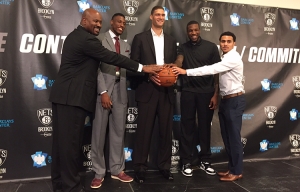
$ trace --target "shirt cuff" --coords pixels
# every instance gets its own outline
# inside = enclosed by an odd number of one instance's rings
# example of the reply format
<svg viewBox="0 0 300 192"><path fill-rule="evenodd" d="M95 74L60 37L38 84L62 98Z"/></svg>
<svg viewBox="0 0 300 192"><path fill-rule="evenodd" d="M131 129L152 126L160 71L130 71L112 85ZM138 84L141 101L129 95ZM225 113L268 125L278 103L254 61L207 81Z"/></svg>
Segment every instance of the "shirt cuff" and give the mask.
<svg viewBox="0 0 300 192"><path fill-rule="evenodd" d="M101 95L107 92L107 90L103 91L99 94Z"/></svg>
<svg viewBox="0 0 300 192"><path fill-rule="evenodd" d="M139 63L139 66L137 71L140 72L142 72L143 65Z"/></svg>

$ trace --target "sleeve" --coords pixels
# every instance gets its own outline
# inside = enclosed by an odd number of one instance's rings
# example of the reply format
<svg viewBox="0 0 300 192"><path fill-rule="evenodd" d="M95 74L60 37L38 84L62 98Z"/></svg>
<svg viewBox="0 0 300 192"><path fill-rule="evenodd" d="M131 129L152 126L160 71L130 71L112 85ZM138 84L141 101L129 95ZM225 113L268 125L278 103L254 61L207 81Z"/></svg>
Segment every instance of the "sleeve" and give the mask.
<svg viewBox="0 0 300 192"><path fill-rule="evenodd" d="M220 54L217 46L214 44L212 54L212 61L213 63L217 63L221 61L220 56Z"/></svg>
<svg viewBox="0 0 300 192"><path fill-rule="evenodd" d="M120 54L118 54L109 50L102 46L101 42L95 37L87 37L86 41L85 42L84 53L97 60L105 62L105 63L121 67L129 70L136 71L138 70L139 65L140 64Z"/></svg>
<svg viewBox="0 0 300 192"><path fill-rule="evenodd" d="M206 66L208 65L201 67L192 69L188 69L186 70L187 74L187 76L200 76L217 74L223 72L228 71L234 68L238 65L240 64L240 59L235 58L231 58L231 56L225 58L221 61L212 65Z"/></svg>
<svg viewBox="0 0 300 192"><path fill-rule="evenodd" d="M179 45L181 46L178 46L177 51L177 55L184 55L183 49L183 45Z"/></svg>

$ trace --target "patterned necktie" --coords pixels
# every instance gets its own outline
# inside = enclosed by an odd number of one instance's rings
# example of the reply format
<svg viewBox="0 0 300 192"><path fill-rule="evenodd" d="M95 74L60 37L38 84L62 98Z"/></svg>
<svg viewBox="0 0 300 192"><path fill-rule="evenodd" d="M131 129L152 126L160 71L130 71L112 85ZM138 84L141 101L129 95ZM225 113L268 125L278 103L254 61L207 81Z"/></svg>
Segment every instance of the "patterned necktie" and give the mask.
<svg viewBox="0 0 300 192"><path fill-rule="evenodd" d="M114 37L115 41L115 45L116 53L120 54L120 45L119 38L116 36ZM120 68L118 67L116 67L116 75L119 76L119 72Z"/></svg>

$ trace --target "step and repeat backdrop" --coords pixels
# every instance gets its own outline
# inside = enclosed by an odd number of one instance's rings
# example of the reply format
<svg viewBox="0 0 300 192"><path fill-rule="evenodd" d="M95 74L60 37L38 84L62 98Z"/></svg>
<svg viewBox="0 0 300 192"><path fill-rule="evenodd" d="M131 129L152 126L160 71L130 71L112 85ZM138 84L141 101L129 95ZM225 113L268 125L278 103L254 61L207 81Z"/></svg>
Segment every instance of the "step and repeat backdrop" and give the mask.
<svg viewBox="0 0 300 192"><path fill-rule="evenodd" d="M244 83L246 94L247 107L243 115L242 142L244 146L244 160L280 159L298 157L300 153L300 37L299 27L300 10L295 10L216 2L207 2L196 0L72 0L65 1L53 0L0 0L0 137L0 182L14 180L38 178L50 176L52 132L52 116L51 103L47 100L59 68L62 49L65 38L79 24L82 13L86 8L94 8L102 14L103 20L102 32L106 32L110 26L109 22L113 14L119 12L126 16L127 27L122 36L130 45L135 34L149 29L151 25L149 17L151 8L156 5L160 5L164 7L166 15L165 19L164 32L173 36L180 45L188 40L186 33L186 24L191 20L199 21L201 28L201 37L218 44L219 35L225 31L232 31L237 35L236 49L242 56L244 64ZM132 170L132 154L136 131L139 127L136 123L138 112L134 98L134 79L129 79L128 84L129 103L127 115L125 140L126 170ZM177 172L180 163L179 152L180 148L179 141L181 117L179 103L181 86L178 82L175 93L177 101L174 111L174 117L172 159L172 172ZM212 123L211 148L213 163L225 162L226 158L224 146L221 138L219 124L216 109ZM87 171L91 169L90 151L91 147L90 142L93 114L87 114L84 139L82 147L82 171ZM152 144L149 156L149 165L152 170L157 169L156 165L158 128L156 124L152 139ZM202 148L195 142L195 153Z"/></svg>

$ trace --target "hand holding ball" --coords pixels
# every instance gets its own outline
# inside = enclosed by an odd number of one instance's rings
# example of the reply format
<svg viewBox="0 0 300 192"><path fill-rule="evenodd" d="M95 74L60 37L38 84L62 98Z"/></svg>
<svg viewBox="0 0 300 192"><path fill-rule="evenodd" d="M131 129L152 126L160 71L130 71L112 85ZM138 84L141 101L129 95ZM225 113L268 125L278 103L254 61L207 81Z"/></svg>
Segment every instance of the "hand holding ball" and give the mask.
<svg viewBox="0 0 300 192"><path fill-rule="evenodd" d="M173 72L171 67L166 67L162 69L158 74L159 74L159 78L161 86L166 87L173 86L176 81L176 76Z"/></svg>

